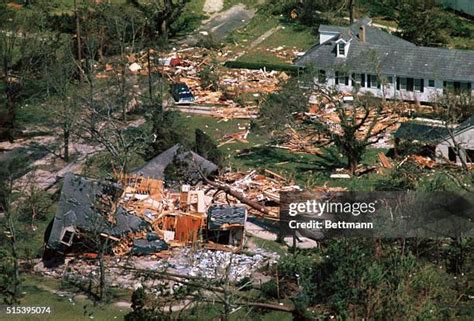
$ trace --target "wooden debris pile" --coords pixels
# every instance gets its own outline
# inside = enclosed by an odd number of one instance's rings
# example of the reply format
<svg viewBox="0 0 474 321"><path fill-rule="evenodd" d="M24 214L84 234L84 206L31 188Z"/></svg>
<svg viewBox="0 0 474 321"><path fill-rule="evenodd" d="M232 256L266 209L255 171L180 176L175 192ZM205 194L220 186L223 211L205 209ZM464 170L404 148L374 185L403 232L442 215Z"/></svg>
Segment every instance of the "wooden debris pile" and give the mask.
<svg viewBox="0 0 474 321"><path fill-rule="evenodd" d="M277 140L281 141L284 143L273 145L274 147L288 150L295 153L303 153L317 155L321 155L322 153L320 148L315 146L317 145L322 146L330 143L329 139L320 133L313 131L296 131L292 126L286 125L287 129L285 132L278 136Z"/></svg>
<svg viewBox="0 0 474 321"><path fill-rule="evenodd" d="M270 219L279 219L279 191L299 191L301 188L282 176L269 170L265 169L264 175L260 174L255 170L248 172L235 172L227 173L219 177L218 181L228 186L233 190L239 193L245 198L262 205L268 210L269 214L263 214L255 208L249 207L249 213L258 216L264 216ZM222 192L215 195L214 202L226 203L231 202L232 204L240 201Z"/></svg>
<svg viewBox="0 0 474 321"><path fill-rule="evenodd" d="M211 198L204 195L204 191L200 190L193 190L188 186L184 186L180 192L173 192L165 189L163 181L155 179L149 179L141 176L129 175L124 175L119 179L124 187L124 191L119 203L127 212L141 218L152 226L154 233L168 244L172 246L182 246L188 244L192 244L198 241L199 231L205 226L206 214L207 208L211 202ZM114 254L121 255L127 253L131 250L133 239L142 238L144 235L138 235L128 233L117 245L114 250Z"/></svg>
<svg viewBox="0 0 474 321"><path fill-rule="evenodd" d="M255 118L258 113L258 102L260 95L277 91L281 81L286 81L289 77L285 72L227 68L222 66L217 60L213 58L208 50L203 48L185 48L185 49L169 52L159 52L155 50L145 51L127 56L124 69L124 62L119 60L105 63L96 75L97 78L107 78L120 75L124 72L135 75L148 76L148 74L161 74L171 83L186 83L195 97L195 102L191 105L220 107L211 115L221 118ZM211 85L204 85L200 74L206 67L211 69L211 76L216 78L218 88L211 88ZM225 56L225 52L218 52L219 57Z"/></svg>
<svg viewBox="0 0 474 321"><path fill-rule="evenodd" d="M299 113L295 115L296 123L304 129L302 130L297 130L292 127L288 126L284 133L280 134L276 137L284 142L275 147L287 149L293 152L301 152L315 155L322 153L318 147L328 146L332 144L331 138L317 130L316 126L310 126L312 122L325 124L334 134L342 134L343 130L341 126L339 116L335 108L327 106L323 108L310 108L310 112ZM407 117L402 117L391 109L389 105L385 107L378 116L374 110L372 110L364 124L356 133L356 137L361 140L365 138L369 131L374 136L369 139L379 147L388 147L392 145L391 140L391 136L398 128L401 122L407 121ZM365 115L360 109L355 116L357 121L361 121ZM376 122L374 126L371 125L376 118ZM352 111L348 106L348 114Z"/></svg>
<svg viewBox="0 0 474 321"><path fill-rule="evenodd" d="M272 54L289 64L292 64L295 59L305 53L300 51L295 47L293 47L289 48L284 45L281 46L273 48L266 48L266 52L267 51Z"/></svg>

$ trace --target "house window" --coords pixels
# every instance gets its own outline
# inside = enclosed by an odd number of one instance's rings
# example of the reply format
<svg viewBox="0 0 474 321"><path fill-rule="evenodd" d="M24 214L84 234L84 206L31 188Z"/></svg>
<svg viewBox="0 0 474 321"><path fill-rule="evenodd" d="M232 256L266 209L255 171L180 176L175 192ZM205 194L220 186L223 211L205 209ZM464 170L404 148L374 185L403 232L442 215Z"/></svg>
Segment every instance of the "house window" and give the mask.
<svg viewBox="0 0 474 321"><path fill-rule="evenodd" d="M424 90L424 80L422 79L414 79L413 84L414 82L414 90L417 91L423 92Z"/></svg>
<svg viewBox="0 0 474 321"><path fill-rule="evenodd" d="M399 89L403 90L407 90L407 78L399 78L400 82L399 80Z"/></svg>
<svg viewBox="0 0 474 321"><path fill-rule="evenodd" d="M61 243L62 243L68 246L71 246L73 241L74 235L75 234L73 231L66 229L66 231L65 229L61 238Z"/></svg>
<svg viewBox="0 0 474 321"><path fill-rule="evenodd" d="M474 150L470 149L466 149L465 152L466 150L466 162L469 163L474 163Z"/></svg>
<svg viewBox="0 0 474 321"><path fill-rule="evenodd" d="M352 75L352 81L354 87L354 85L363 86L363 76L365 75L361 74L357 74L355 73L353 74Z"/></svg>
<svg viewBox="0 0 474 321"><path fill-rule="evenodd" d="M378 81L378 77L375 75L369 75L370 79L370 88L380 88L380 82Z"/></svg>
<svg viewBox="0 0 474 321"><path fill-rule="evenodd" d="M388 76L387 79L387 83L388 85L392 85L393 81L393 77L392 76Z"/></svg>
<svg viewBox="0 0 474 321"><path fill-rule="evenodd" d="M339 43L338 46L338 56L345 56L345 45L343 43Z"/></svg>
<svg viewBox="0 0 474 321"><path fill-rule="evenodd" d="M349 84L349 78L345 73L337 72L336 70L335 75L335 82L337 86L339 84L348 86Z"/></svg>
<svg viewBox="0 0 474 321"><path fill-rule="evenodd" d="M443 86L446 90L451 91L452 91L457 94L461 93L462 92L467 92L471 91L471 83L469 82L448 81L444 81Z"/></svg>
<svg viewBox="0 0 474 321"><path fill-rule="evenodd" d="M326 74L325 70L318 70L318 82L321 83L325 83L326 81Z"/></svg>
<svg viewBox="0 0 474 321"><path fill-rule="evenodd" d="M428 79L428 87L433 87L431 88L435 87L435 81L430 79L429 81Z"/></svg>
<svg viewBox="0 0 474 321"><path fill-rule="evenodd" d="M456 152L455 152L453 147L448 147L448 157L449 161L454 162L456 162L457 157L456 156Z"/></svg>
<svg viewBox="0 0 474 321"><path fill-rule="evenodd" d="M471 83L469 82L461 82L460 85L460 91L463 92L470 91L471 89Z"/></svg>

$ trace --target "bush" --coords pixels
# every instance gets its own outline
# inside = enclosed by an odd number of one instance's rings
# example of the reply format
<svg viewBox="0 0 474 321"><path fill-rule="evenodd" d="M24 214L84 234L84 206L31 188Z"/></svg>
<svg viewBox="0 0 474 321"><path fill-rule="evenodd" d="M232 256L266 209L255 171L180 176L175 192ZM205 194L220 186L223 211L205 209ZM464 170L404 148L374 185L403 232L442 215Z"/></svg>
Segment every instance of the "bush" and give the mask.
<svg viewBox="0 0 474 321"><path fill-rule="evenodd" d="M261 285L261 289L262 295L266 298L273 299L277 299L278 297L278 289L276 281L272 279L272 280L269 281L264 283Z"/></svg>
<svg viewBox="0 0 474 321"><path fill-rule="evenodd" d="M199 47L205 48L210 50L213 49L219 49L223 47L223 44L217 39L215 37L212 33L207 34L209 35L201 35L198 40L196 46Z"/></svg>

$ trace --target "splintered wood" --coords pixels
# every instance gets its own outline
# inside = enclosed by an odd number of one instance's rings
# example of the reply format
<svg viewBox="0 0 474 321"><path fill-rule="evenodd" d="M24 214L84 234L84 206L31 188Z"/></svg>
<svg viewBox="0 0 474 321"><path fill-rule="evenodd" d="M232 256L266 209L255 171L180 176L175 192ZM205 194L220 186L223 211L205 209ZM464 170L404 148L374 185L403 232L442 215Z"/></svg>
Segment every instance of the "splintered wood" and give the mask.
<svg viewBox="0 0 474 321"><path fill-rule="evenodd" d="M199 231L203 226L205 219L205 214L207 207L204 192L189 190L178 193L173 193L164 189L163 181L154 179L150 179L135 175L121 175L117 178L124 186L123 194L118 203L129 213L141 218L150 224L157 235L172 246L182 246L187 244L191 244L198 241ZM143 238L143 234L136 234L129 233L120 240L113 249L114 254L119 255L123 255L129 253L132 247L133 239L138 238Z"/></svg>
<svg viewBox="0 0 474 321"><path fill-rule="evenodd" d="M206 48L187 48L182 50L167 52L159 52L153 49L136 54L127 55L127 68L124 69L123 61L111 61L104 64L95 76L100 79L105 79L114 76L120 75L124 72L148 77L148 72L161 74L171 83L186 83L191 90L195 98L194 103L182 112L188 111L194 106L209 106L218 107L210 114L214 117L229 119L238 118L246 119L255 118L258 114L258 106L261 95L278 91L280 82L288 80L289 76L283 72L259 70L239 69L226 68L221 65L222 61L218 61L212 57L212 53ZM217 88L211 88L203 82L201 72L207 68L212 68L212 75L216 77ZM226 52L219 52L219 57L226 57Z"/></svg>
<svg viewBox="0 0 474 321"><path fill-rule="evenodd" d="M244 173L242 172L227 173L221 176L218 180L232 189L239 192L245 197L264 206L269 211L269 215L265 215L253 208L249 207L249 213L258 216L264 216L270 219L279 219L279 191L295 191L300 189L290 181L278 174L268 170L264 170L264 175L258 174L256 170ZM238 200L229 196L222 192L215 195L214 201L224 204L231 203L238 203Z"/></svg>
<svg viewBox="0 0 474 321"><path fill-rule="evenodd" d="M295 114L296 125L301 128L295 129L289 126L283 133L278 133L275 138L281 142L276 147L286 149L295 152L299 152L317 155L322 153L319 147L330 146L333 142L332 137L323 133L314 126L303 125L313 122L324 123L334 135L343 135L343 130L339 116L335 108L326 101L319 101L317 97L313 97L307 112L303 112ZM391 134L398 129L400 123L406 121L408 118L400 116L399 112L394 111L392 105L385 105L378 114L373 107L370 111L368 117L360 128L355 133L357 139L362 140L370 133L369 141L387 146L390 145ZM347 110L346 116L355 118L359 122L364 119L365 113L360 107L353 116L353 109L349 106Z"/></svg>

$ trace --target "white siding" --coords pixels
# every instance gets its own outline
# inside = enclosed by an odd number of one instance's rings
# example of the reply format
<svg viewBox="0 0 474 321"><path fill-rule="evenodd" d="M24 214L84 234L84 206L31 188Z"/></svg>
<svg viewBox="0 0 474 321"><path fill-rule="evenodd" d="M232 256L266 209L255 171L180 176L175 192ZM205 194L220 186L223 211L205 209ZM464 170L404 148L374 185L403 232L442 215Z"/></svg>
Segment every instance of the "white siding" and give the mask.
<svg viewBox="0 0 474 321"><path fill-rule="evenodd" d="M389 99L393 99L420 102L434 102L437 98L443 94L443 80L439 80L435 79L435 87L429 87L429 79L424 79L424 88L423 92L415 90L414 91L400 90L396 90L396 83L397 75L392 75L392 83L380 88L367 87L367 74L366 77L365 86L360 88L360 93L370 93L377 97ZM353 90L352 79L349 80L349 85L347 86L343 84L336 85L335 80L335 73L330 71L326 71L326 84L329 86L336 86L341 92L352 92ZM474 81L471 85L471 95L474 96Z"/></svg>
<svg viewBox="0 0 474 321"><path fill-rule="evenodd" d="M320 43L321 44L338 35L339 34L338 32L334 32L322 31L319 36L320 40L319 44Z"/></svg>
<svg viewBox="0 0 474 321"><path fill-rule="evenodd" d="M474 128L469 128L455 136L456 143L460 144L463 149L467 149L474 150ZM445 159L448 159L449 147L453 147L453 143L452 139L449 139L437 145L436 149L436 153L439 162L444 162ZM457 157L456 163L461 165L461 160ZM465 154L461 156L465 159Z"/></svg>

